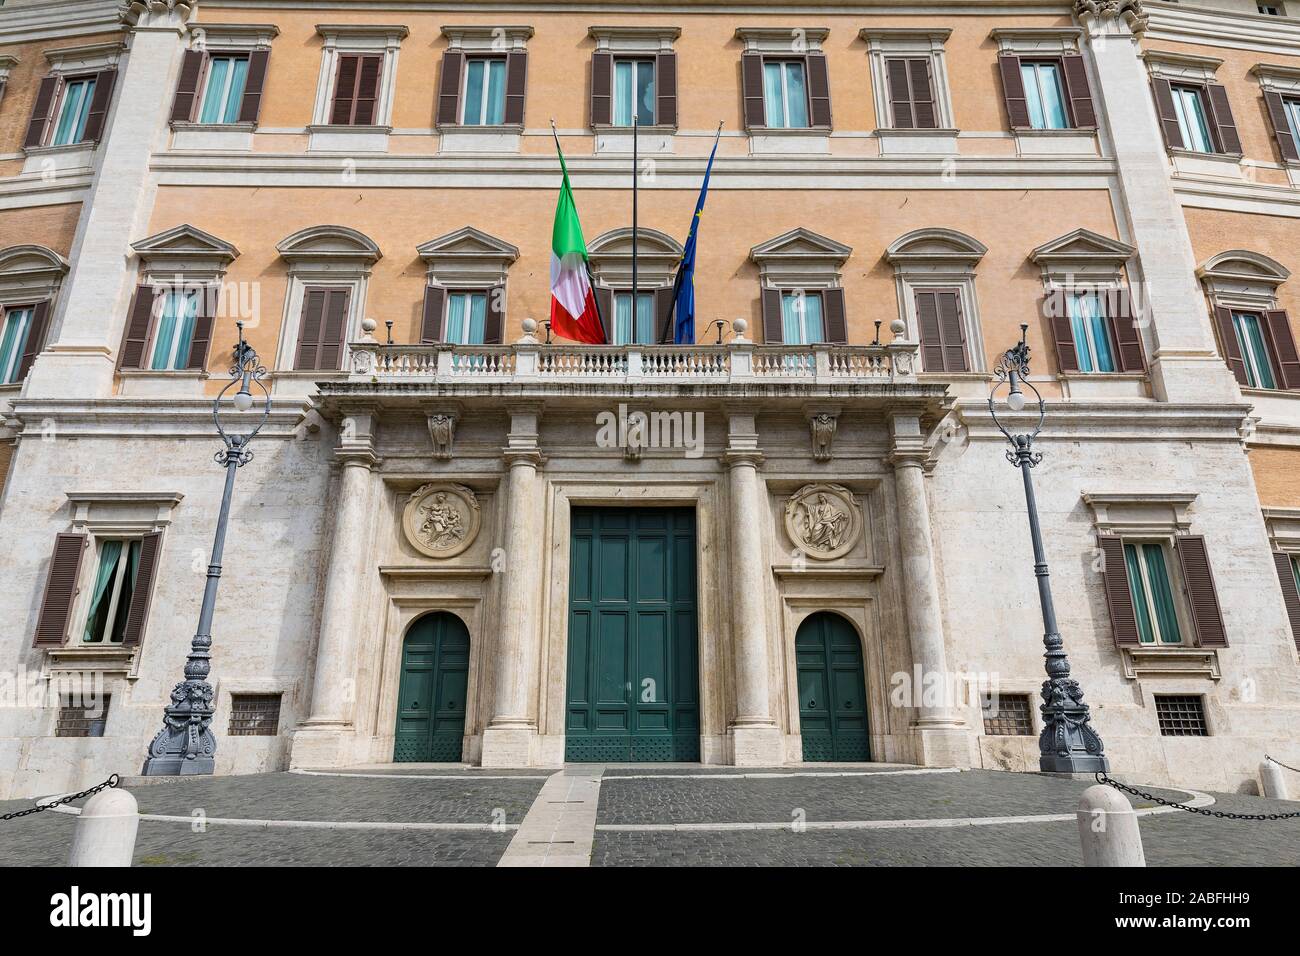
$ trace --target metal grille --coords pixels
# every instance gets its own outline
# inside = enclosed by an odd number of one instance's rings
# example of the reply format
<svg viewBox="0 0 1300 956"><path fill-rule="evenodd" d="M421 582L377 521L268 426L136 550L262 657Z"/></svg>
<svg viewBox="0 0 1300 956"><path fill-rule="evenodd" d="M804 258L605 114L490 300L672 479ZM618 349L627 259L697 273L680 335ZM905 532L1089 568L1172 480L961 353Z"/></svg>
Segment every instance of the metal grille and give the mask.
<svg viewBox="0 0 1300 956"><path fill-rule="evenodd" d="M982 705L984 720L984 734L992 736L1033 736L1033 731L1029 694L984 694Z"/></svg>
<svg viewBox="0 0 1300 956"><path fill-rule="evenodd" d="M280 716L281 694L243 694L232 696L232 707L228 735L233 736L276 736Z"/></svg>
<svg viewBox="0 0 1300 956"><path fill-rule="evenodd" d="M110 700L110 695L106 695L88 704L64 704L60 709L55 731L55 737L103 737Z"/></svg>
<svg viewBox="0 0 1300 956"><path fill-rule="evenodd" d="M1160 733L1164 736L1209 736L1205 719L1203 699L1196 695L1156 695L1155 702Z"/></svg>

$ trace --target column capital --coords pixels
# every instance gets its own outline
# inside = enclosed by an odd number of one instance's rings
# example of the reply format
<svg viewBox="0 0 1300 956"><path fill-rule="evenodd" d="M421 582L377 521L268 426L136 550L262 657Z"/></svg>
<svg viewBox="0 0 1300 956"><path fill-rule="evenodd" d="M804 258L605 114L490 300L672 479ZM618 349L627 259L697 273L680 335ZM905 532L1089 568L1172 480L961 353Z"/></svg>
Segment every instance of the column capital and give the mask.
<svg viewBox="0 0 1300 956"><path fill-rule="evenodd" d="M1126 29L1136 38L1141 38L1146 31L1149 18L1140 0L1075 0L1074 7L1075 14L1080 23L1091 28L1094 35L1105 33L1117 33Z"/></svg>
<svg viewBox="0 0 1300 956"><path fill-rule="evenodd" d="M730 469L743 466L751 466L756 468L765 460L762 452L755 449L728 449L721 454L721 461Z"/></svg>
<svg viewBox="0 0 1300 956"><path fill-rule="evenodd" d="M536 469L542 466L545 462L545 457L538 448L506 448L501 455L508 468L517 465L529 465Z"/></svg>
<svg viewBox="0 0 1300 956"><path fill-rule="evenodd" d="M129 27L167 27L174 26L182 30L194 4L194 0L125 0L119 5L118 14L121 22Z"/></svg>
<svg viewBox="0 0 1300 956"><path fill-rule="evenodd" d="M334 453L334 460L344 468L353 467L362 467L369 471L375 469L383 460L368 448L345 448L339 447Z"/></svg>

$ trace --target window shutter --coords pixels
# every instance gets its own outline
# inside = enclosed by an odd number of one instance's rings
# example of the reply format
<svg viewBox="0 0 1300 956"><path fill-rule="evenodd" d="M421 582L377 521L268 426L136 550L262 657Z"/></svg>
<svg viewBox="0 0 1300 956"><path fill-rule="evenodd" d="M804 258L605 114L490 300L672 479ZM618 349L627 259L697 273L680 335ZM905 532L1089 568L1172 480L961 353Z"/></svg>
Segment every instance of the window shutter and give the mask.
<svg viewBox="0 0 1300 956"><path fill-rule="evenodd" d="M1203 537L1198 535L1175 537L1175 549L1178 554L1189 604L1200 647L1224 647L1228 646L1218 598Z"/></svg>
<svg viewBox="0 0 1300 956"><path fill-rule="evenodd" d="M527 84L527 70L528 56L526 51L513 51L508 54L506 71L507 75L504 116L504 123L512 125L524 125Z"/></svg>
<svg viewBox="0 0 1300 956"><path fill-rule="evenodd" d="M889 100L891 105L892 121L893 129L911 129L916 127L913 115L907 60L899 58L886 59L886 74Z"/></svg>
<svg viewBox="0 0 1300 956"><path fill-rule="evenodd" d="M846 301L844 288L830 288L822 291L825 343L843 344L847 343Z"/></svg>
<svg viewBox="0 0 1300 956"><path fill-rule="evenodd" d="M938 126L937 113L930 72L930 61L927 57L910 60L909 67L911 78L913 112L917 129L934 129Z"/></svg>
<svg viewBox="0 0 1300 956"><path fill-rule="evenodd" d="M94 93L85 128L82 142L97 142L101 139L111 101L117 75L117 69L102 70L97 74Z"/></svg>
<svg viewBox="0 0 1300 956"><path fill-rule="evenodd" d="M1105 297L1105 309L1112 335L1115 342L1118 360L1117 367L1119 372L1141 372L1146 368L1140 332L1136 324L1136 317L1133 312L1131 296L1122 294Z"/></svg>
<svg viewBox="0 0 1300 956"><path fill-rule="evenodd" d="M50 301L41 301L34 306L32 321L18 370L17 381L22 382L28 373L36 357L44 347L48 334Z"/></svg>
<svg viewBox="0 0 1300 956"><path fill-rule="evenodd" d="M142 537L136 576L122 642L124 646L140 645L143 636L151 603L151 596L157 571L161 533L152 531Z"/></svg>
<svg viewBox="0 0 1300 956"><path fill-rule="evenodd" d="M1300 389L1300 357L1290 325L1288 313L1284 310L1270 310L1263 313L1272 341L1274 356L1278 368L1284 389Z"/></svg>
<svg viewBox="0 0 1300 956"><path fill-rule="evenodd" d="M487 303L484 326L484 344L493 345L502 344L506 303L505 298L505 284L499 284L487 289Z"/></svg>
<svg viewBox="0 0 1300 956"><path fill-rule="evenodd" d="M305 291L295 362L295 370L336 370L340 366L350 295L349 289L324 289L316 288Z"/></svg>
<svg viewBox="0 0 1300 956"><path fill-rule="evenodd" d="M937 293L923 290L915 292L915 304L917 315L923 365L923 370L927 372L938 372L945 371L945 358L940 327Z"/></svg>
<svg viewBox="0 0 1300 956"><path fill-rule="evenodd" d="M198 291L198 302L193 335L185 367L189 369L205 370L218 302L217 298L220 293L220 286L201 287Z"/></svg>
<svg viewBox="0 0 1300 956"><path fill-rule="evenodd" d="M1275 565L1282 591L1284 601L1297 649L1300 650L1300 592L1297 588L1290 555L1282 552L1274 552Z"/></svg>
<svg viewBox="0 0 1300 956"><path fill-rule="evenodd" d="M376 120L376 111L382 60L379 56L366 56L361 59L358 81L353 124L361 126L373 125Z"/></svg>
<svg viewBox="0 0 1300 956"><path fill-rule="evenodd" d="M594 289L594 299L596 303L605 343L612 343L613 339L612 331L614 320L614 295L612 289L597 285Z"/></svg>
<svg viewBox="0 0 1300 956"><path fill-rule="evenodd" d="M1287 117L1284 99L1278 92L1266 91L1264 97L1270 122L1279 150L1280 155L1284 162L1293 163L1300 162L1300 148L1292 131Z"/></svg>
<svg viewBox="0 0 1300 956"><path fill-rule="evenodd" d="M1066 92L1066 96L1069 101L1074 127L1078 129L1092 129L1098 126L1090 83L1084 57L1078 53L1061 56L1062 72Z"/></svg>
<svg viewBox="0 0 1300 956"><path fill-rule="evenodd" d="M1243 152L1242 147L1226 89L1222 84L1210 83L1205 87L1210 108L1210 118L1215 128L1217 144L1221 153L1239 155Z"/></svg>
<svg viewBox="0 0 1300 956"><path fill-rule="evenodd" d="M444 337L444 316L446 296L446 290L440 286L428 285L425 290L421 327L421 344L431 344L443 341Z"/></svg>
<svg viewBox="0 0 1300 956"><path fill-rule="evenodd" d="M24 143L24 148L34 148L43 145L53 109L56 93L60 78L57 74L51 74L41 80L32 114Z"/></svg>
<svg viewBox="0 0 1300 956"><path fill-rule="evenodd" d="M239 121L257 124L260 114L260 108L269 62L269 50L255 50L250 55L244 93L241 102Z"/></svg>
<svg viewBox="0 0 1300 956"><path fill-rule="evenodd" d="M334 96L330 120L331 125L349 125L352 121L354 101L361 56L344 54L339 56L337 68Z"/></svg>
<svg viewBox="0 0 1300 956"><path fill-rule="evenodd" d="M1014 55L1003 54L998 57L1005 103L1011 129L1031 128L1031 124L1021 70L1020 58Z"/></svg>
<svg viewBox="0 0 1300 956"><path fill-rule="evenodd" d="M609 125L612 121L612 82L613 60L610 53L597 52L592 55L591 106L591 122L592 126Z"/></svg>
<svg viewBox="0 0 1300 956"><path fill-rule="evenodd" d="M73 601L78 591L77 584L81 560L87 541L87 535L76 533L59 533L56 539L33 643L33 647L57 647L64 643Z"/></svg>
<svg viewBox="0 0 1300 956"><path fill-rule="evenodd" d="M657 55L657 85L656 124L675 128L677 124L677 100L678 94L677 71L677 55L671 52L664 52Z"/></svg>
<svg viewBox="0 0 1300 956"><path fill-rule="evenodd" d="M1241 353L1233 323L1231 309L1217 305L1214 310L1215 318L1219 333L1221 348L1225 361L1240 385L1247 385L1247 380L1244 359Z"/></svg>
<svg viewBox="0 0 1300 956"><path fill-rule="evenodd" d="M1097 535L1098 546L1103 555L1103 576L1104 588L1115 644L1119 647L1140 645L1140 639L1124 556L1122 540L1117 535Z"/></svg>
<svg viewBox="0 0 1300 956"><path fill-rule="evenodd" d="M322 370L336 370L340 368L346 331L350 290L337 289L329 292L326 304L317 367Z"/></svg>
<svg viewBox="0 0 1300 956"><path fill-rule="evenodd" d="M743 107L745 125L748 130L761 129L766 126L763 84L763 59L760 53L744 53L741 60Z"/></svg>
<svg viewBox="0 0 1300 956"><path fill-rule="evenodd" d="M461 78L464 67L464 53L457 49L450 49L444 52L440 77L436 123L440 126L448 126L457 125L460 121L460 100Z"/></svg>
<svg viewBox="0 0 1300 956"><path fill-rule="evenodd" d="M201 76L206 56L202 50L187 50L184 54L171 114L171 122L188 122L192 120Z"/></svg>
<svg viewBox="0 0 1300 956"><path fill-rule="evenodd" d="M1174 104L1171 84L1167 79L1156 77L1151 80L1152 90L1163 135L1168 148L1183 148L1184 144Z"/></svg>
<svg viewBox="0 0 1300 956"><path fill-rule="evenodd" d="M828 128L832 127L832 119L827 60L825 53L808 53L805 58L810 108L810 124L815 127Z"/></svg>
<svg viewBox="0 0 1300 956"><path fill-rule="evenodd" d="M943 336L946 370L952 372L964 372L969 370L966 354L964 332L959 295L955 292L941 292L936 295L938 306L940 326Z"/></svg>
<svg viewBox="0 0 1300 956"><path fill-rule="evenodd" d="M657 336L657 341L662 344L674 344L675 335L674 323L675 287L670 285L655 291L655 313L658 319Z"/></svg>
<svg viewBox="0 0 1300 956"><path fill-rule="evenodd" d="M1073 330L1068 312L1063 306L1049 317L1049 325L1053 337L1058 364L1058 370L1062 373L1079 372L1077 348L1073 338ZM1045 298L1043 309L1045 315L1052 300L1064 302L1064 296Z"/></svg>
<svg viewBox="0 0 1300 956"><path fill-rule="evenodd" d="M765 344L782 344L784 340L783 333L782 310L782 296L780 290L764 288L761 293L761 304L762 320Z"/></svg>
<svg viewBox="0 0 1300 956"><path fill-rule="evenodd" d="M162 290L154 286L142 284L137 287L129 315L122 348L120 354L120 368L135 369L144 367L145 350L155 313L161 301Z"/></svg>

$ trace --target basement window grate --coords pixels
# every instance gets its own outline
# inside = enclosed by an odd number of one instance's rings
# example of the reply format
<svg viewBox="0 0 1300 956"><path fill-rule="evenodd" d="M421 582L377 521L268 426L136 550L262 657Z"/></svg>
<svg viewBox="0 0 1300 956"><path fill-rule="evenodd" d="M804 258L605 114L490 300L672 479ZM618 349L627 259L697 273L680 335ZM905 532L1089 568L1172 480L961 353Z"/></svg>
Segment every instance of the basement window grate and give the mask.
<svg viewBox="0 0 1300 956"><path fill-rule="evenodd" d="M1160 733L1164 736L1209 736L1204 711L1203 697L1195 695L1156 695L1155 703Z"/></svg>
<svg viewBox="0 0 1300 956"><path fill-rule="evenodd" d="M984 721L984 734L992 736L1033 736L1030 698L1028 694L987 694L983 695L982 706Z"/></svg>
<svg viewBox="0 0 1300 956"><path fill-rule="evenodd" d="M101 698L93 699L86 703L67 703L60 707L55 732L55 737L103 737L110 701L110 695L105 695Z"/></svg>
<svg viewBox="0 0 1300 956"><path fill-rule="evenodd" d="M232 704L228 735L233 736L276 736L280 717L281 694L234 694L232 698Z"/></svg>

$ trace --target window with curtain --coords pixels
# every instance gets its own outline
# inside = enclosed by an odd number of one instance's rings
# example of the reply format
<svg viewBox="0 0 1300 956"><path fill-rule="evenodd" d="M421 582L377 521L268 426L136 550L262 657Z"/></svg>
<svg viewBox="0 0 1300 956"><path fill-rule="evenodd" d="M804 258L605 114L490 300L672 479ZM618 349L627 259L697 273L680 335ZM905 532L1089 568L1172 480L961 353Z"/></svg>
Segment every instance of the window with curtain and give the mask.
<svg viewBox="0 0 1300 956"><path fill-rule="evenodd" d="M1124 542L1124 551L1127 575L1133 602L1140 641L1144 644L1178 644L1182 642L1167 565L1165 545L1157 542Z"/></svg>
<svg viewBox="0 0 1300 956"><path fill-rule="evenodd" d="M612 344L617 345L640 344L655 344L654 311L655 297L653 293L637 293L634 313L632 292L619 292L614 294L614 331Z"/></svg>
<svg viewBox="0 0 1300 956"><path fill-rule="evenodd" d="M475 58L467 61L463 115L463 125L501 125L504 121L506 72L506 58Z"/></svg>
<svg viewBox="0 0 1300 956"><path fill-rule="evenodd" d="M1204 153L1213 153L1215 150L1208 123L1203 93L1200 87L1180 86L1173 86L1172 90L1175 112L1185 148Z"/></svg>
<svg viewBox="0 0 1300 956"><path fill-rule="evenodd" d="M807 128L809 124L809 110L806 84L805 65L802 60L788 61L764 61L764 93L766 126L770 128Z"/></svg>
<svg viewBox="0 0 1300 956"><path fill-rule="evenodd" d="M84 643L102 644L122 643L135 584L141 546L141 540L104 540L100 543L98 560L83 638Z"/></svg>
<svg viewBox="0 0 1300 956"><path fill-rule="evenodd" d="M1297 145L1297 149L1300 149L1300 99L1294 98L1286 98L1283 102L1290 132Z"/></svg>
<svg viewBox="0 0 1300 956"><path fill-rule="evenodd" d="M1099 295L1093 292L1068 294L1065 298L1078 359L1079 370L1083 372L1112 372L1116 371L1113 345Z"/></svg>
<svg viewBox="0 0 1300 956"><path fill-rule="evenodd" d="M634 114L639 125L653 125L655 121L655 62L651 60L617 59L614 63L613 126L632 127Z"/></svg>
<svg viewBox="0 0 1300 956"><path fill-rule="evenodd" d="M154 370L181 370L187 367L189 352L193 338L201 291L191 290L169 290L163 294L163 307L158 318L150 367Z"/></svg>
<svg viewBox="0 0 1300 956"><path fill-rule="evenodd" d="M1021 73L1031 125L1033 129L1066 129L1070 126L1067 114L1059 63L1054 61L1040 62L1021 62Z"/></svg>
<svg viewBox="0 0 1300 956"><path fill-rule="evenodd" d="M1259 314L1233 311L1233 325L1245 367L1245 372L1248 386L1258 388L1272 389L1277 387L1276 377L1273 372L1265 337L1262 318Z"/></svg>
<svg viewBox="0 0 1300 956"><path fill-rule="evenodd" d="M50 144L55 146L76 144L83 140L96 84L95 77L84 77L72 79L65 79Z"/></svg>
<svg viewBox="0 0 1300 956"><path fill-rule="evenodd" d="M249 65L249 57L224 55L214 55L208 59L208 70L199 122L207 124L225 124L237 122L240 112Z"/></svg>
<svg viewBox="0 0 1300 956"><path fill-rule="evenodd" d="M446 342L454 344L465 345L479 345L484 343L487 308L487 292L451 292L447 298Z"/></svg>
<svg viewBox="0 0 1300 956"><path fill-rule="evenodd" d="M3 327L0 333L0 384L16 383L35 310L32 306L6 309L3 318Z"/></svg>
<svg viewBox="0 0 1300 956"><path fill-rule="evenodd" d="M783 337L785 344L812 344L826 341L823 317L823 302L820 293L808 293L801 291L782 293L782 315Z"/></svg>

